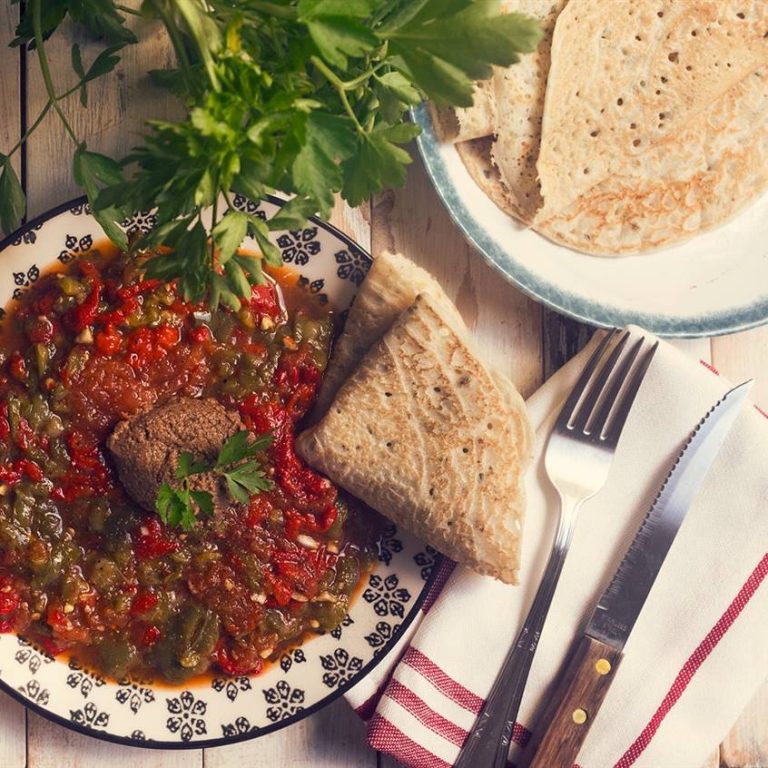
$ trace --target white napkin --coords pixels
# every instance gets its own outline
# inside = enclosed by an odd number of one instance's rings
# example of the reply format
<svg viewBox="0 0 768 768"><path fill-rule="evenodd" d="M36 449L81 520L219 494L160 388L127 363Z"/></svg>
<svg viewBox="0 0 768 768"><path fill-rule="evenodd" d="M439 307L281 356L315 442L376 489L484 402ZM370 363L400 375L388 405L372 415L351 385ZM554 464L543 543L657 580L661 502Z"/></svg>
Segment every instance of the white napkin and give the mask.
<svg viewBox="0 0 768 768"><path fill-rule="evenodd" d="M713 749L723 739L768 672L768 543L768 420L756 407L745 406L712 468L671 549L625 649L624 659L578 759L579 768L700 768ZM348 693L348 699L369 721L370 744L413 768L444 768L452 765L535 593L547 559L556 524L558 499L544 472L542 453L554 419L595 343L557 373L527 403L537 434L536 455L528 476L528 511L525 525L520 587L510 587L457 567L430 608L376 670ZM567 652L634 535L667 472L695 425L731 384L669 344L662 342L626 425L607 484L581 511L574 538L542 636L519 714L516 741L523 742Z"/></svg>

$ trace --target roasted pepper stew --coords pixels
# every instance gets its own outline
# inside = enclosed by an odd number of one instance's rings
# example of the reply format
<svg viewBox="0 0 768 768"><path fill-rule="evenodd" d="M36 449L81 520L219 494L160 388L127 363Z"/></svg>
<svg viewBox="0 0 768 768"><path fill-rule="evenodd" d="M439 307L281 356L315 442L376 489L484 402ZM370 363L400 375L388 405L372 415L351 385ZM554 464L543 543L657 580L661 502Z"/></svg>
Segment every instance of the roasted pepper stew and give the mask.
<svg viewBox="0 0 768 768"><path fill-rule="evenodd" d="M270 281L256 287L239 312L191 305L182 300L173 285L144 277L141 258L102 249L44 276L18 302L7 322L0 355L0 632L16 632L54 655L66 653L112 677L163 680L176 683L207 672L229 675L253 674L309 633L334 629L345 617L354 588L372 564L376 521L298 459L294 449L295 429L310 408L327 362L334 323L332 313L287 270L272 271ZM274 440L261 459L273 488L198 521L190 531L166 527L155 513L140 508L123 489L104 443L117 422L182 394L187 397L212 397L238 413L245 427L256 435L271 433Z"/></svg>

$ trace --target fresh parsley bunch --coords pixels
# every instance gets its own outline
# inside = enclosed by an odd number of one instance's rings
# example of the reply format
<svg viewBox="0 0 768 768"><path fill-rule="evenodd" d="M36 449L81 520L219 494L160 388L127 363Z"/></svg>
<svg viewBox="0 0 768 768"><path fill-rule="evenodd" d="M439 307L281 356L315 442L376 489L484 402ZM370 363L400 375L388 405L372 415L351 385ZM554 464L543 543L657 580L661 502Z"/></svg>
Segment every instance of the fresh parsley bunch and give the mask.
<svg viewBox="0 0 768 768"><path fill-rule="evenodd" d="M165 246L166 251L149 262L150 275L178 280L185 298L240 307L239 297L249 295L250 283L261 279L261 261L237 252L246 233L256 238L268 263L279 263L279 254L268 238L269 230L301 227L309 214L329 215L336 192L354 206L384 189L402 185L410 156L404 147L420 130L406 119L406 110L426 98L442 105L467 106L472 103L473 81L490 77L492 65L507 66L535 47L541 34L534 21L518 14L501 14L499 0L146 0L135 11L110 0L27 0L14 44L37 47L51 107L60 114L74 143L74 176L87 192L96 217L117 245L128 247L118 222L134 211L157 208L158 225L138 246ZM161 20L176 51L177 69L153 73L156 81L176 93L187 109L186 118L177 122L151 121L144 143L119 162L89 150L70 128L51 79L43 44L67 15L104 39L107 47L87 71L76 45L71 50L82 101L86 103L88 82L114 68L121 47L136 40L125 24L127 12ZM23 195L7 155L1 155L0 222L7 231L17 225L24 210ZM232 192L256 199L276 190L293 198L269 223L233 208ZM205 208L213 208L213 222L207 227L200 216Z"/></svg>

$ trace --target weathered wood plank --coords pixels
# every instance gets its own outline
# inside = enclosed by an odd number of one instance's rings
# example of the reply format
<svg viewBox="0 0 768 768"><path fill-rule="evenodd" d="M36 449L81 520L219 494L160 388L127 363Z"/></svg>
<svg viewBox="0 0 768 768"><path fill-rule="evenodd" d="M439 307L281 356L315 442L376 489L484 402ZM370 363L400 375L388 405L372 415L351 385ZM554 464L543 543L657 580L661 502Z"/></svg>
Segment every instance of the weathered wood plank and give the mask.
<svg viewBox="0 0 768 768"><path fill-rule="evenodd" d="M487 363L510 376L524 395L530 394L541 382L541 328L539 307L496 273L472 249L452 222L436 195L424 171L421 161L417 158L409 169L407 185L402 189L384 193L375 200L372 210L372 250L374 255L387 249L401 252L431 272L455 301L467 324L471 329Z"/></svg>
<svg viewBox="0 0 768 768"><path fill-rule="evenodd" d="M365 204L353 209L338 197L334 209L330 218L330 222L362 247L370 252L371 246L371 204Z"/></svg>
<svg viewBox="0 0 768 768"><path fill-rule="evenodd" d="M18 20L18 7L5 2L0 9L0 73L0 104L2 108L0 115L0 152L7 153L17 142L21 133L21 111L20 68L21 52L17 49L12 49L6 44L14 37L14 30ZM13 164L17 174L21 174L21 154L17 152L13 158Z"/></svg>
<svg viewBox="0 0 768 768"><path fill-rule="evenodd" d="M133 25L141 42L122 51L122 62L113 74L89 83L89 107L83 108L76 93L60 103L79 138L86 140L89 148L119 158L137 142L146 118L167 118L180 109L175 100L164 91L151 85L147 73L149 69L166 67L172 64L172 53L161 26L155 22L141 21ZM59 119L51 112L28 143L28 191L30 215L36 215L60 203L84 193L72 180L71 161L74 145ZM57 91L61 93L77 81L70 65L70 49L73 41L80 44L86 68L101 47L91 43L66 22L47 44ZM32 121L45 105L47 98L40 73L36 53L28 53L28 113Z"/></svg>
<svg viewBox="0 0 768 768"><path fill-rule="evenodd" d="M549 378L569 360L582 349L591 337L595 329L588 325L562 315L548 309L542 309L543 355L543 375L545 380Z"/></svg>
<svg viewBox="0 0 768 768"><path fill-rule="evenodd" d="M768 730L766 713L768 713L768 681L758 691L742 714L721 746L720 750L722 765L726 768L764 768L768 763Z"/></svg>
<svg viewBox="0 0 768 768"><path fill-rule="evenodd" d="M52 723L30 712L28 716L28 757L27 768L103 768L107 766L130 766L134 768L202 768L202 751L152 750L117 745L80 734Z"/></svg>
<svg viewBox="0 0 768 768"><path fill-rule="evenodd" d="M252 741L214 749L205 750L204 768L232 768L237 765L249 768L271 768L279 766L294 768L376 768L377 754L369 748L365 739L365 726L343 700L339 700L312 716L288 728Z"/></svg>

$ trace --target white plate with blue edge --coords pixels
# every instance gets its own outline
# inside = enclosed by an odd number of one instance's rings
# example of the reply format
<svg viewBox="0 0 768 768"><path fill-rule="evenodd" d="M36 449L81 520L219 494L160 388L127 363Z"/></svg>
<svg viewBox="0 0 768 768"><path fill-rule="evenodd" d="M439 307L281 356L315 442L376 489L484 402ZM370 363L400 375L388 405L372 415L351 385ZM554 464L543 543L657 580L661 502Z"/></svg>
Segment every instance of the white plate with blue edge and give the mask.
<svg viewBox="0 0 768 768"><path fill-rule="evenodd" d="M258 676L204 678L177 687L126 680L114 681L76 663L54 658L12 634L0 634L0 689L47 718L88 735L118 743L166 749L219 746L264 735L291 724L329 704L369 673L397 642L418 614L443 558L431 548L390 524L378 542L378 563L366 578L341 625L331 632L307 640L304 644L284 654ZM105 237L82 198L65 204L42 215L0 243L0 324L6 321L7 308L39 279L44 270L57 261L67 264ZM371 263L370 255L333 226L313 218L303 230L272 233L285 264L295 267L310 290L340 313L348 308ZM235 205L260 217L271 218L283 202L275 197L256 202L237 196ZM126 231L147 230L153 225L153 215L146 211L123 223Z"/></svg>
<svg viewBox="0 0 768 768"><path fill-rule="evenodd" d="M423 104L411 113L423 131L417 140L426 169L444 205L461 231L491 265L530 296L557 311L593 325L611 327L635 324L666 337L705 337L742 331L768 322L768 193L724 226L703 233L682 244L643 254L613 257L591 256L561 246L528 229L497 207L477 185L465 167L455 146L437 140L428 110Z"/></svg>

